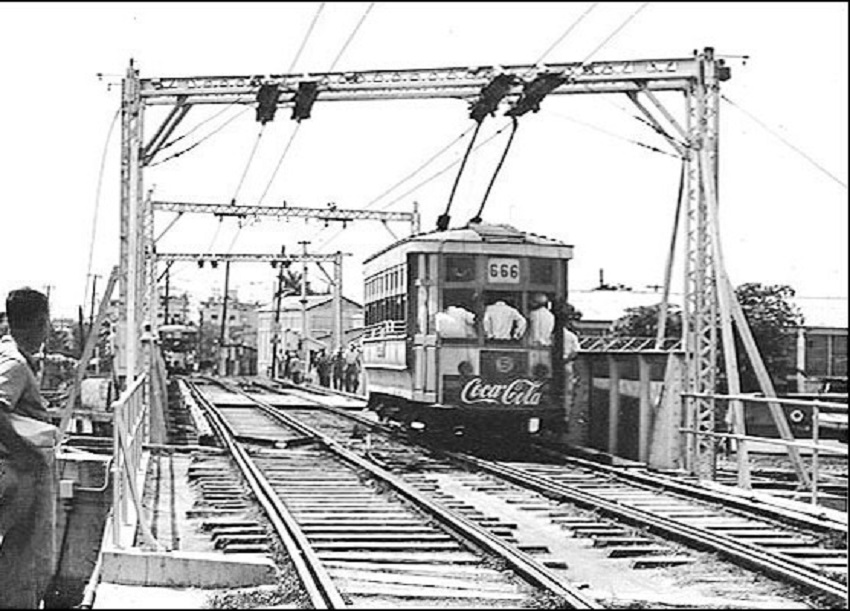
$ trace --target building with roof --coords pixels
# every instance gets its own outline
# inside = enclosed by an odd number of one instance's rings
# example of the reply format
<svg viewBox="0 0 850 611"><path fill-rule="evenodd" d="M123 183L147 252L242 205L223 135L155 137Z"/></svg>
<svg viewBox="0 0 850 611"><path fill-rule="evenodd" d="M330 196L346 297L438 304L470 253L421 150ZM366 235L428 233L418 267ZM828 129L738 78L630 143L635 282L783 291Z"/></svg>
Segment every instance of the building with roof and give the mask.
<svg viewBox="0 0 850 611"><path fill-rule="evenodd" d="M329 353L333 348L333 298L330 294L306 296L307 335L311 350L325 348ZM302 304L300 296L292 295L282 297L279 318L279 350L297 350L301 344L302 336ZM272 346L274 334L275 304L271 303L262 307L257 310L257 371L261 374L269 372L272 362ZM364 324L363 305L343 296L342 305L342 324L345 342L352 341L362 332Z"/></svg>

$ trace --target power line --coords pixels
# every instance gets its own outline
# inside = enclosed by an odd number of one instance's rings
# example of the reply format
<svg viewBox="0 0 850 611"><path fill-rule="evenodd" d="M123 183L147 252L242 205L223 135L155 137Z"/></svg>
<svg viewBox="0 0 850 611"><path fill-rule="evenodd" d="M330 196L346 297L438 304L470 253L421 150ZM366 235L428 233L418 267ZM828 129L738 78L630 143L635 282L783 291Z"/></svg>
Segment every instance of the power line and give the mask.
<svg viewBox="0 0 850 611"><path fill-rule="evenodd" d="M297 122L295 127L291 134L289 139L266 186L257 204L261 206L270 188L273 183L280 168L291 146L300 127L301 122Z"/></svg>
<svg viewBox="0 0 850 611"><path fill-rule="evenodd" d="M578 124L600 132L609 136L646 149L650 151L679 159L678 156L664 150L640 141L628 138L600 127L554 111L549 111L552 115Z"/></svg>
<svg viewBox="0 0 850 611"><path fill-rule="evenodd" d="M222 109L209 117L201 121L185 133L164 144L160 147L160 151L170 147L193 133L202 126L220 116L238 104L232 103Z"/></svg>
<svg viewBox="0 0 850 611"><path fill-rule="evenodd" d="M246 107L225 122L217 128L199 140L188 147L177 152L157 162L149 164L147 167L149 168L157 166L182 155L192 150L219 132L232 122L250 110L250 107Z"/></svg>
<svg viewBox="0 0 850 611"><path fill-rule="evenodd" d="M589 60L613 39L617 35L623 30L625 26L629 23L644 9L648 6L649 2L644 2L630 15L607 37L583 60L582 65L586 64Z"/></svg>
<svg viewBox="0 0 850 611"><path fill-rule="evenodd" d="M257 136L239 182L237 186L232 199L232 203L236 203L237 198L248 172L254 158L264 131L265 125L263 122L258 131Z"/></svg>
<svg viewBox="0 0 850 611"><path fill-rule="evenodd" d="M744 109L724 95L721 95L721 98L747 116L783 143L801 156L833 180L846 189L847 189L847 184L839 179L798 147L790 142L777 132L768 126L752 114Z"/></svg>
<svg viewBox="0 0 850 611"><path fill-rule="evenodd" d="M114 115L109 128L104 145L100 167L98 175L95 199L95 204L92 221L92 226L90 240L90 245L87 268L86 281L82 303L84 303L88 295L88 285L91 274L96 233L97 224L102 186L109 142L121 111L119 108Z"/></svg>
<svg viewBox="0 0 850 611"><path fill-rule="evenodd" d="M290 65L288 70L288 74L292 72L305 47L308 40L326 3L320 3L297 52Z"/></svg>
<svg viewBox="0 0 850 611"><path fill-rule="evenodd" d="M540 64L551 51L566 38L579 23L593 10L598 6L599 2L595 2L570 25L560 36L555 42L551 44L535 63L536 64Z"/></svg>
<svg viewBox="0 0 850 611"><path fill-rule="evenodd" d="M352 40L357 33L359 29L374 6L375 2L371 2L351 33L329 68L328 72L332 72L345 51Z"/></svg>

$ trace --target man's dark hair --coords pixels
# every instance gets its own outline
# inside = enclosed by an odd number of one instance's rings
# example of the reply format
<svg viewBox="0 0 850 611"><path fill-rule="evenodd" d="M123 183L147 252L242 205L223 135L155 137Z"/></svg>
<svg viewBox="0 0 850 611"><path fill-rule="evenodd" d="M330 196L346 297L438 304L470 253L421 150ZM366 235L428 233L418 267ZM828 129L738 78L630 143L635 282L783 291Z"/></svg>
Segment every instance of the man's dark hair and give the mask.
<svg viewBox="0 0 850 611"><path fill-rule="evenodd" d="M10 328L16 329L29 329L43 323L44 319L49 317L49 306L47 297L43 293L28 287L10 291L6 300L6 314Z"/></svg>

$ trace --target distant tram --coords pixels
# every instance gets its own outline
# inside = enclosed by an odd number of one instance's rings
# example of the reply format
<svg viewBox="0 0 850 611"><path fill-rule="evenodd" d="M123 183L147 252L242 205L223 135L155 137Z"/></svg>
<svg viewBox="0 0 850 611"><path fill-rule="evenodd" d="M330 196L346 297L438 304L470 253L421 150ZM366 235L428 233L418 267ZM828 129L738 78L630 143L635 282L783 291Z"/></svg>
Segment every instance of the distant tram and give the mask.
<svg viewBox="0 0 850 611"><path fill-rule="evenodd" d="M481 434L514 437L559 430L564 422L563 318L566 311L568 261L572 258L572 247L556 240L520 231L508 225L473 223L464 228L415 235L394 244L365 260L365 291L366 329L363 339L363 358L370 404L380 415L415 430L474 436Z"/></svg>
<svg viewBox="0 0 850 611"><path fill-rule="evenodd" d="M174 374L190 374L197 371L198 359L198 349L199 335L198 328L193 325L173 324L159 326L158 330L161 343L163 357L165 362L167 371Z"/></svg>

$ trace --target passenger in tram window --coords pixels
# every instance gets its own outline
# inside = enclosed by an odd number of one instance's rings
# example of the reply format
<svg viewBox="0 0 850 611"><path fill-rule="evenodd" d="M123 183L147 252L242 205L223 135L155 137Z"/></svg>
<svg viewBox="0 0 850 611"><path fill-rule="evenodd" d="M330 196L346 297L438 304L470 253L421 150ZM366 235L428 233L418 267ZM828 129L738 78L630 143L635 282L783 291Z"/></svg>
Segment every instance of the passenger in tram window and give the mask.
<svg viewBox="0 0 850 611"><path fill-rule="evenodd" d="M555 317L550 308L550 301L546 294L542 293L534 293L531 299L531 311L529 314L529 322L530 328L529 335L529 339L532 346L552 346L552 337L555 324Z"/></svg>
<svg viewBox="0 0 850 611"><path fill-rule="evenodd" d="M495 340L518 340L522 338L527 326L527 321L514 306L506 301L507 298L497 294L489 299L484 314L482 324L486 339Z"/></svg>
<svg viewBox="0 0 850 611"><path fill-rule="evenodd" d="M460 306L451 305L435 315L435 324L437 333L441 338L469 339L477 337L475 326L475 315L468 310Z"/></svg>
<svg viewBox="0 0 850 611"><path fill-rule="evenodd" d="M46 498L44 492L51 489L46 484L51 476L48 459L24 430L37 431L39 437L55 437L57 429L48 424L50 419L36 379L34 355L40 351L47 337L50 322L48 299L43 294L28 287L8 293L6 308L10 334L0 338L0 539L0 608L38 608L51 578L54 526L49 505L54 498Z"/></svg>

